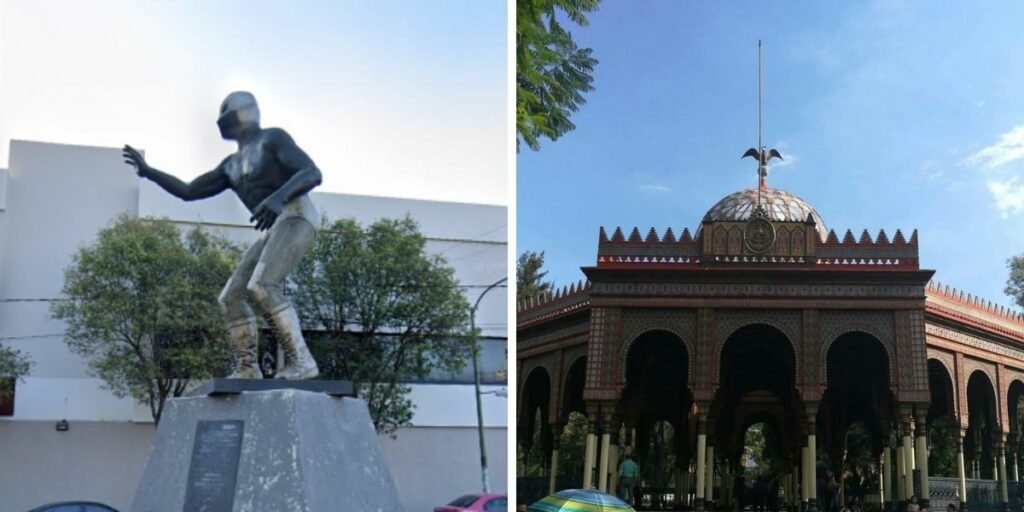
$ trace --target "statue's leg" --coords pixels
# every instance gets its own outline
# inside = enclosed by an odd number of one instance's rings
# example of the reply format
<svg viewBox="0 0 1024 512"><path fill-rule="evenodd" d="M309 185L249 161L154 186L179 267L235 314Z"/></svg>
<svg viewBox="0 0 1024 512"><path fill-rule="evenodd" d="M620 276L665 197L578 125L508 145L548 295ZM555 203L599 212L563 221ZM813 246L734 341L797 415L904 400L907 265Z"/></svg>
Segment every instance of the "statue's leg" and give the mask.
<svg viewBox="0 0 1024 512"><path fill-rule="evenodd" d="M244 253L241 262L227 282L218 299L227 319L229 336L235 351L235 371L227 378L252 379L262 379L263 375L259 367L257 354L258 346L258 337L257 318L248 303L248 296L246 286L257 264L266 239L262 237Z"/></svg>
<svg viewBox="0 0 1024 512"><path fill-rule="evenodd" d="M315 227L303 217L288 217L278 219L270 230L267 241L254 271L247 284L249 295L268 318L286 355L286 365L274 377L285 379L307 379L316 377L319 373L317 366L305 343L297 314L284 295L284 279L299 263L315 239Z"/></svg>

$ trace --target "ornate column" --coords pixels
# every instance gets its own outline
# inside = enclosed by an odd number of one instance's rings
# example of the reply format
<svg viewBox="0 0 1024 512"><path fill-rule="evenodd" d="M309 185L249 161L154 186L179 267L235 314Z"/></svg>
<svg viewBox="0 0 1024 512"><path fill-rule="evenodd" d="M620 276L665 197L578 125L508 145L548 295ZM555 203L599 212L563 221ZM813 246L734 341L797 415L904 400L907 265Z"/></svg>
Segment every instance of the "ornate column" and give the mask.
<svg viewBox="0 0 1024 512"><path fill-rule="evenodd" d="M921 507L929 507L929 481L927 441L927 434L924 414L920 414L916 419L916 441L915 452L919 474L921 494L919 497L919 503Z"/></svg>
<svg viewBox="0 0 1024 512"><path fill-rule="evenodd" d="M702 417L698 421L697 449L695 456L697 464L695 475L696 480L695 487L695 501L694 506L695 510L705 510L705 476L706 471L705 467L706 463L706 423Z"/></svg>
<svg viewBox="0 0 1024 512"><path fill-rule="evenodd" d="M906 486L904 449L899 440L899 434L896 434L897 438L897 443L894 449L894 456L896 460L896 477L895 479L897 484L895 497L896 511L905 510L905 503L908 498Z"/></svg>
<svg viewBox="0 0 1024 512"><path fill-rule="evenodd" d="M1006 474L1005 451L1005 437L1001 436L997 443L999 478L1002 502L1002 510L1005 512L1009 512L1009 500Z"/></svg>
<svg viewBox="0 0 1024 512"><path fill-rule="evenodd" d="M963 440L965 433L963 429L959 429L959 434L956 441L957 449L958 492L959 508L959 511L965 511L966 495L966 480L963 447Z"/></svg>
<svg viewBox="0 0 1024 512"><path fill-rule="evenodd" d="M588 421L588 428L585 447L585 455L583 481L583 489L594 488L594 483L593 479L596 454L596 442L597 422L595 417L591 416Z"/></svg>
<svg viewBox="0 0 1024 512"><path fill-rule="evenodd" d="M914 495L913 468L914 459L912 439L912 421L910 415L906 414L903 419L902 442L902 451L904 459L905 495L905 500L909 500Z"/></svg>
<svg viewBox="0 0 1024 512"><path fill-rule="evenodd" d="M598 485L599 490L607 493L608 487L609 452L611 445L610 440L611 420L606 416L602 425L601 446Z"/></svg>
<svg viewBox="0 0 1024 512"><path fill-rule="evenodd" d="M1010 481L1020 481L1020 474L1017 470L1017 459L1019 459L1020 441L1017 435L1017 432L1012 432L1008 441L1009 443L1010 463Z"/></svg>
<svg viewBox="0 0 1024 512"><path fill-rule="evenodd" d="M556 490L556 481L558 470L558 462L561 430L559 424L554 425L556 434L553 440L553 447L550 464L549 489L549 494L553 494Z"/></svg>
<svg viewBox="0 0 1024 512"><path fill-rule="evenodd" d="M802 459L800 472L801 478L801 483L800 487L801 495L801 502L805 508L809 506L810 498L810 486L808 477L811 473L808 468L811 466L809 455L809 450L805 439L804 444L801 448L801 459Z"/></svg>
<svg viewBox="0 0 1024 512"><path fill-rule="evenodd" d="M707 446L706 450L707 456L706 466L705 487L705 501L709 506L713 506L714 502L714 472L715 468L714 449L713 444Z"/></svg>
<svg viewBox="0 0 1024 512"><path fill-rule="evenodd" d="M879 493L882 510L888 510L887 502L891 501L890 492L888 486L891 481L891 465L889 460L890 450L888 444L883 444L880 460L880 464Z"/></svg>
<svg viewBox="0 0 1024 512"><path fill-rule="evenodd" d="M610 440L611 444L609 455L609 485L608 483L609 494L617 495L618 477L618 469L621 450L620 443L620 434L621 426L616 420L613 424Z"/></svg>
<svg viewBox="0 0 1024 512"><path fill-rule="evenodd" d="M808 495L809 504L808 509L809 512L817 512L818 508L817 498L818 494L816 486L816 422L812 415L808 422L808 433L807 437L808 451L808 486L809 490Z"/></svg>

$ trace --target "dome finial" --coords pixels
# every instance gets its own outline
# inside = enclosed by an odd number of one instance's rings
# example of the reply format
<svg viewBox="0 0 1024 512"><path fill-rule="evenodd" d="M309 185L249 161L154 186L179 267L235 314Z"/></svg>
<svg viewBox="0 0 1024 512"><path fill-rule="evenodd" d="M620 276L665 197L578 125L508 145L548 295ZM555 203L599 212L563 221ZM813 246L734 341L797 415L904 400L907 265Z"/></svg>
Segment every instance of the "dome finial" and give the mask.
<svg viewBox="0 0 1024 512"><path fill-rule="evenodd" d="M763 102L762 89L762 72L761 49L761 39L758 42L758 143L757 148L751 148L746 151L741 158L750 157L755 157L758 161L758 205L760 205L760 191L767 188L766 180L768 173L768 161L773 158L783 159L781 154L775 149L768 149L763 145L762 138L762 106Z"/></svg>

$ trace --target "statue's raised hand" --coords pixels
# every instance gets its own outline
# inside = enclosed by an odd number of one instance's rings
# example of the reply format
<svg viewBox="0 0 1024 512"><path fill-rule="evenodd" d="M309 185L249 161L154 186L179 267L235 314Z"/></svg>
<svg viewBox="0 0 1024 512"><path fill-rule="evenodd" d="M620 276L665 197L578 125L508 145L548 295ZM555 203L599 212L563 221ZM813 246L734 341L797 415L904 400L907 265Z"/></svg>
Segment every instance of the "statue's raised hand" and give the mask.
<svg viewBox="0 0 1024 512"><path fill-rule="evenodd" d="M147 177L150 168L141 153L137 150L126 144L123 149L122 153L126 163L134 167L135 167L137 174L141 177Z"/></svg>

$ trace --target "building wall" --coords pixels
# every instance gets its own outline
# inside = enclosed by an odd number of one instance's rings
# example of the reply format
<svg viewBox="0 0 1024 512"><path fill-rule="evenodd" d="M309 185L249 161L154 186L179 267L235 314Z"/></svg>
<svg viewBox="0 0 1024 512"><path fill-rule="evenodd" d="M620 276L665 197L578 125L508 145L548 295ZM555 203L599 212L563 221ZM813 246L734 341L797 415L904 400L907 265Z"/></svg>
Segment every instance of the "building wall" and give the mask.
<svg viewBox="0 0 1024 512"><path fill-rule="evenodd" d="M122 161L119 150L13 140L7 170L0 170L0 343L26 352L36 364L30 375L17 385L14 417L0 419L0 512L26 509L44 502L67 498L100 500L123 509L128 505L152 439L153 427L148 408L128 399L116 398L88 373L86 363L67 349L61 337L65 326L49 317L50 301L59 297L64 272L74 252L121 214L167 217L185 227L198 223L244 245L259 236L248 222L249 215L232 193L186 204L139 178ZM475 404L472 385L413 384L412 399L416 406L412 426L401 429L396 440L382 439L407 510L427 510L460 494L480 490ZM507 275L506 207L314 192L313 199L322 213L331 219L353 217L365 225L381 218L412 216L427 239L427 252L445 256L462 284L488 284ZM483 396L484 419L491 459L493 490L506 491L506 399L492 393ZM476 320L493 345L507 338L506 289L494 289L481 304ZM54 423L63 418L72 423L69 432L56 433ZM480 289L467 289L467 298L474 301ZM501 387L487 386L485 391L495 392Z"/></svg>

